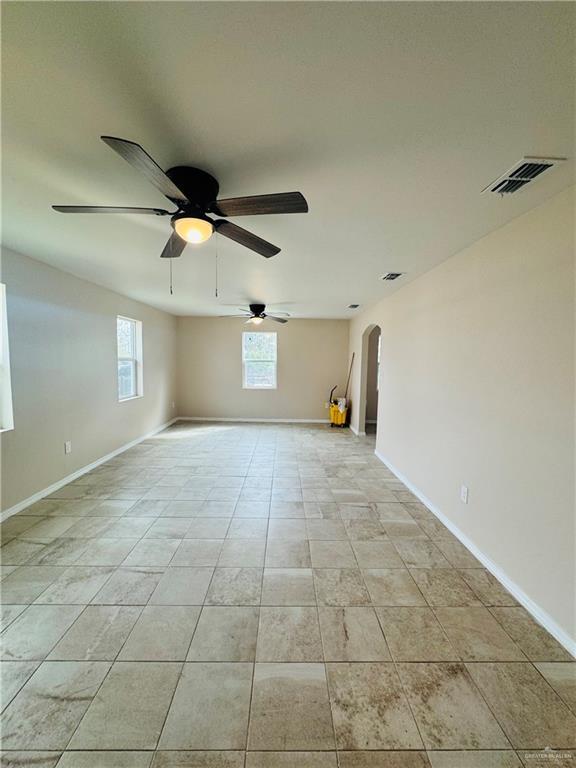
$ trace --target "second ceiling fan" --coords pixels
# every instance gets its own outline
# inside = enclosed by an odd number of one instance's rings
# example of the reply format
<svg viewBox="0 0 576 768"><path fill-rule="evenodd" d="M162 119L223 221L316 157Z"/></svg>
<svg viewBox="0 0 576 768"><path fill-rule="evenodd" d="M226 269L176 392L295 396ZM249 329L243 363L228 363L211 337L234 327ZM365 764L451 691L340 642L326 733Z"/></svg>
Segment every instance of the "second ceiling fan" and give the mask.
<svg viewBox="0 0 576 768"><path fill-rule="evenodd" d="M179 257L188 243L201 243L209 239L214 232L224 236L268 258L277 254L281 249L227 220L211 218L208 214L230 217L248 215L303 213L309 212L307 203L301 192L293 192L232 198L218 200L219 183L213 176L197 167L179 166L164 171L139 144L124 139L108 136L101 136L103 141L141 173L178 208L174 213L158 208L92 206L52 206L54 210L63 213L95 213L144 214L160 216L171 216L171 223L174 230L161 254L162 259Z"/></svg>

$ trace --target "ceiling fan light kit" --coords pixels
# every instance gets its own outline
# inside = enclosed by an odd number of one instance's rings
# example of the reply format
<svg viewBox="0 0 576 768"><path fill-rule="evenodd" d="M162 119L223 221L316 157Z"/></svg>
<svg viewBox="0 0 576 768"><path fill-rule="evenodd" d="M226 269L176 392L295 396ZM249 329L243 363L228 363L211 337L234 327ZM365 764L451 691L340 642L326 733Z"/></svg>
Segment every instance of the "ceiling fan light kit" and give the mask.
<svg viewBox="0 0 576 768"><path fill-rule="evenodd" d="M214 226L211 220L207 217L200 214L193 216L184 212L173 216L171 222L176 234L188 243L199 244L208 240L212 235L214 231Z"/></svg>
<svg viewBox="0 0 576 768"><path fill-rule="evenodd" d="M178 208L173 214L163 209L149 208L94 206L52 206L55 211L63 213L98 213L143 214L161 216L171 216L171 223L174 230L161 254L162 258L179 258L187 243L200 244L209 239L214 232L238 243L268 258L277 254L281 249L225 219L212 219L208 214L230 217L248 215L299 213L308 213L308 204L301 192L293 192L224 199L217 199L220 184L212 175L200 169L187 166L177 166L165 172L141 146L134 142L111 136L101 136L102 140L133 167L140 172Z"/></svg>

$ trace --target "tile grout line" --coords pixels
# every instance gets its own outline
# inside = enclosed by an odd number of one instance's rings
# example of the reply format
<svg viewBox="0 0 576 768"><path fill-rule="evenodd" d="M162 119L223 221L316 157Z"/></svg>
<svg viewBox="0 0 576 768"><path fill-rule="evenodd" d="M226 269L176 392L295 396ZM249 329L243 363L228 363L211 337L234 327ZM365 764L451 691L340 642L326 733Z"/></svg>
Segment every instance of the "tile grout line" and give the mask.
<svg viewBox="0 0 576 768"><path fill-rule="evenodd" d="M176 682L169 701L157 739L154 749L155 753L162 739L170 711L178 688L182 679L186 661L180 662L180 668ZM194 632L196 631L196 626Z"/></svg>
<svg viewBox="0 0 576 768"><path fill-rule="evenodd" d="M254 658L252 664L252 671L250 691L248 706L248 715L246 725L244 760L244 766L247 760L247 753L249 742L252 717L252 706L254 690L256 665L261 616L262 598L266 557L267 544L269 528L269 518L266 529L266 541L264 551L264 560L260 582L260 590L258 608L258 620L256 626L256 635L254 645ZM251 464L253 459L252 454ZM245 479L243 488L246 482Z"/></svg>
<svg viewBox="0 0 576 768"><path fill-rule="evenodd" d="M314 569L312 569L312 579L315 595L316 607L316 611L322 649L323 665L325 678L326 690L328 697L328 706L330 714L330 719L332 727L332 731L334 742L334 749L337 750L338 746L332 703L332 696L329 679L324 641L324 638L320 624L319 617L319 610L320 606L318 600L318 595L316 583L316 579L314 577ZM340 760L337 751L336 756L337 765L340 766Z"/></svg>

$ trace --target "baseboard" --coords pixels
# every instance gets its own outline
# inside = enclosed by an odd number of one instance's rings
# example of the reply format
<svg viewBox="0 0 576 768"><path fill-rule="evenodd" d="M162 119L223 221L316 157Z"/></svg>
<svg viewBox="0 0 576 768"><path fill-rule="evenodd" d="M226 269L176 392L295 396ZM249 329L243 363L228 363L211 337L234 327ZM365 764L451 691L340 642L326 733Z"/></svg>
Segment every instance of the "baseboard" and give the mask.
<svg viewBox="0 0 576 768"><path fill-rule="evenodd" d="M448 529L510 593L531 615L542 626L571 654L576 657L576 641L544 610L537 604L495 563L489 558L451 521L417 488L396 467L377 451L374 452L377 457Z"/></svg>
<svg viewBox="0 0 576 768"><path fill-rule="evenodd" d="M289 419L267 418L251 418L229 417L210 417L188 416L181 416L174 420L177 421L219 422L244 423L272 423L289 424L291 423L304 424L308 423L313 424L329 424L329 419Z"/></svg>
<svg viewBox="0 0 576 768"><path fill-rule="evenodd" d="M179 419L174 418L146 434L125 444L104 456L64 477L47 487L37 492L0 513L0 520L3 521L33 504L97 467L164 430Z"/></svg>
<svg viewBox="0 0 576 768"><path fill-rule="evenodd" d="M362 437L366 436L366 432L364 431L360 431L358 430L350 424L349 427L351 431L355 436Z"/></svg>

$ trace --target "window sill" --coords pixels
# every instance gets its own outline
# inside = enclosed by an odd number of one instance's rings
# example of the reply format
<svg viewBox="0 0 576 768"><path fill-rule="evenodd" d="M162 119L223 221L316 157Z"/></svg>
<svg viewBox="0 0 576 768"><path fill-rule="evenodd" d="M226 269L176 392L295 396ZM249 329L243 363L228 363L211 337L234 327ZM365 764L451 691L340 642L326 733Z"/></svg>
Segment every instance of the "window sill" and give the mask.
<svg viewBox="0 0 576 768"><path fill-rule="evenodd" d="M144 396L141 394L139 394L134 396L123 398L119 398L117 402L122 403L127 402L139 399L140 399Z"/></svg>
<svg viewBox="0 0 576 768"><path fill-rule="evenodd" d="M9 426L11 427L1 428L0 429L0 434L3 433L7 432L14 431L14 426Z"/></svg>
<svg viewBox="0 0 576 768"><path fill-rule="evenodd" d="M267 391L274 391L278 389L277 385L272 387L264 386L259 387L257 386L249 386L243 385L242 389L246 390Z"/></svg>

